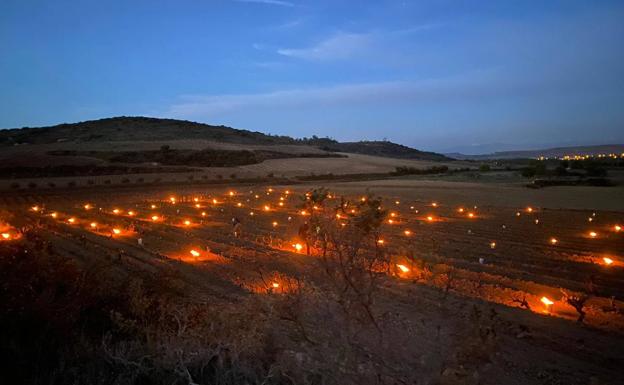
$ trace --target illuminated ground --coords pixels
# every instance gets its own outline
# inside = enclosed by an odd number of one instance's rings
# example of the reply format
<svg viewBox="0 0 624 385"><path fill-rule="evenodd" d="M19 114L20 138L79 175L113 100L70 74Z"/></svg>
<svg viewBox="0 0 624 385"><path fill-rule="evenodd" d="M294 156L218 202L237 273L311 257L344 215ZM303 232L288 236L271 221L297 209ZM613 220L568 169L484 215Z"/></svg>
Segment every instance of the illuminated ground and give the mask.
<svg viewBox="0 0 624 385"><path fill-rule="evenodd" d="M624 214L620 211L550 208L532 204L514 205L519 199L513 197L503 206L504 196L487 201L433 193L427 190L386 186L373 191L384 196L384 207L389 210L378 245L392 255L393 262L378 301L382 310L403 313L409 321L444 330L438 340L421 340L423 350L431 350L440 344L453 345L470 322L473 309L494 313L500 321L496 351L483 372L504 383L586 383L592 379L612 383L623 380L616 362L623 362L624 298ZM306 187L238 187L234 189L188 190L136 193L57 196L6 197L2 205L4 241L11 242L23 227L36 226L42 238L57 250L84 262L95 258L118 262L123 270L156 270L173 265L195 289L197 300L224 299L249 295L278 295L290 289L289 280L298 275L314 276L317 257L296 250L298 228L307 217L300 207ZM584 308L587 314L582 325L575 322L578 313L563 300L563 292L592 294ZM356 183L337 185L334 189L353 201L361 199L365 191ZM457 379L489 382L457 369L444 375ZM231 218L240 218L242 237L232 237ZM554 304L545 306L544 297Z"/></svg>

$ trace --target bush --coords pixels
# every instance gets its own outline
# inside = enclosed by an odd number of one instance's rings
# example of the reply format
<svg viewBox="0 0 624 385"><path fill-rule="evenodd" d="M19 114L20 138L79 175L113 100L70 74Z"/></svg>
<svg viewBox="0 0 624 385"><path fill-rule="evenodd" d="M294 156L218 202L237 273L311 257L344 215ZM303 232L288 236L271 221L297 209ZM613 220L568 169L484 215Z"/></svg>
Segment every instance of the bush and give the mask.
<svg viewBox="0 0 624 385"><path fill-rule="evenodd" d="M490 165L486 164L481 164L479 167L479 171L482 172L487 172L491 171L491 169Z"/></svg>
<svg viewBox="0 0 624 385"><path fill-rule="evenodd" d="M14 182L15 183L11 183L10 188L13 189L19 189L21 187L20 183Z"/></svg>
<svg viewBox="0 0 624 385"><path fill-rule="evenodd" d="M397 176L408 175L417 175L438 174L447 173L449 170L448 166L435 166L425 169L421 169L409 166L399 166L395 167L395 171L389 174Z"/></svg>
<svg viewBox="0 0 624 385"><path fill-rule="evenodd" d="M31 183L28 183L28 188L33 189L37 187L37 183L33 182L29 182Z"/></svg>
<svg viewBox="0 0 624 385"><path fill-rule="evenodd" d="M88 181L87 179L87 184L90 185L94 185L95 183L95 181L91 179L89 179Z"/></svg>
<svg viewBox="0 0 624 385"><path fill-rule="evenodd" d="M67 184L68 187L76 187L76 181L69 181Z"/></svg>

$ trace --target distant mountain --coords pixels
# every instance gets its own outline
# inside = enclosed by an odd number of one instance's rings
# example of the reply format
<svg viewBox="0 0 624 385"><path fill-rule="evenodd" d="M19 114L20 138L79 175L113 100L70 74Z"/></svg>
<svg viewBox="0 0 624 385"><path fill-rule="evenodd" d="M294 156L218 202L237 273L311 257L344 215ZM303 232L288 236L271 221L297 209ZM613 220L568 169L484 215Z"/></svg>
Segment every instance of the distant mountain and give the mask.
<svg viewBox="0 0 624 385"><path fill-rule="evenodd" d="M528 158L536 158L541 156L553 158L556 157L562 157L568 155L595 155L615 153L620 154L624 153L624 144L613 144L609 145L579 146L548 148L549 149L534 150L508 151L495 152L490 154L472 155L467 155L459 153L450 153L445 155L456 159L467 160L509 159Z"/></svg>
<svg viewBox="0 0 624 385"><path fill-rule="evenodd" d="M32 128L28 127L0 130L0 146L12 146L22 144L47 144L67 142L103 142L162 141L188 139L204 140L245 145L306 145L320 148L326 151L363 154L402 159L436 160L447 161L451 159L438 153L420 151L406 146L385 141L373 141L341 143L329 138L321 138L317 137L298 139L287 136L279 136L222 126L217 126L181 120L141 117L115 117L76 123L66 123L53 126Z"/></svg>

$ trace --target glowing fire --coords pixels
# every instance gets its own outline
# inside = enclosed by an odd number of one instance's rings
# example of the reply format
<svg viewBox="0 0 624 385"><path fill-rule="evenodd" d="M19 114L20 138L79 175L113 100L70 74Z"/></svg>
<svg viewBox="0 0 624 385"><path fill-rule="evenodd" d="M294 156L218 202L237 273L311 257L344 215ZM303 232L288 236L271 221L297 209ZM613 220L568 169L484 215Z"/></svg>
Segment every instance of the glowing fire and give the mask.
<svg viewBox="0 0 624 385"><path fill-rule="evenodd" d="M155 215L154 215L151 217L152 221L157 221L161 218L159 216Z"/></svg>
<svg viewBox="0 0 624 385"><path fill-rule="evenodd" d="M409 230L404 230L404 235L409 236L413 233Z"/></svg>
<svg viewBox="0 0 624 385"><path fill-rule="evenodd" d="M204 217L207 215L206 212L201 212L201 216Z"/></svg>
<svg viewBox="0 0 624 385"><path fill-rule="evenodd" d="M545 305L547 312L554 303L553 301L548 298L544 296L539 300Z"/></svg>
<svg viewBox="0 0 624 385"><path fill-rule="evenodd" d="M194 202L199 202L199 198L195 197L194 199L193 197Z"/></svg>
<svg viewBox="0 0 624 385"><path fill-rule="evenodd" d="M430 205L433 207L437 207L438 205L438 203L436 202L434 202Z"/></svg>
<svg viewBox="0 0 624 385"><path fill-rule="evenodd" d="M380 240L377 240L377 243L381 245L382 245L386 242L382 239L378 239Z"/></svg>
<svg viewBox="0 0 624 385"><path fill-rule="evenodd" d="M135 212L131 210L126 213L130 216L134 216L135 214Z"/></svg>
<svg viewBox="0 0 624 385"><path fill-rule="evenodd" d="M120 210L118 209L114 209L112 212L115 214L119 214L120 212Z"/></svg>
<svg viewBox="0 0 624 385"><path fill-rule="evenodd" d="M50 214L52 216L50 217L57 218L58 214L55 212L54 212Z"/></svg>
<svg viewBox="0 0 624 385"><path fill-rule="evenodd" d="M272 221L272 226L274 227L278 226L278 222L274 221L273 223Z"/></svg>
<svg viewBox="0 0 624 385"><path fill-rule="evenodd" d="M300 252L303 248L303 246L299 243L294 244L293 247L297 250L295 251Z"/></svg>
<svg viewBox="0 0 624 385"><path fill-rule="evenodd" d="M154 204L151 204L150 208L151 206L151 209L155 209L158 207Z"/></svg>
<svg viewBox="0 0 624 385"><path fill-rule="evenodd" d="M526 211L530 213L533 212L533 208L531 207L527 207Z"/></svg>
<svg viewBox="0 0 624 385"><path fill-rule="evenodd" d="M596 232L592 231L590 231L589 234L590 237L593 238L597 237L598 234Z"/></svg>
<svg viewBox="0 0 624 385"><path fill-rule="evenodd" d="M176 202L176 198L175 197L171 197L168 199L172 202L170 203L175 203Z"/></svg>
<svg viewBox="0 0 624 385"><path fill-rule="evenodd" d="M402 271L400 272L406 273L410 271L410 269L404 265L402 264L397 264L396 266Z"/></svg>
<svg viewBox="0 0 624 385"><path fill-rule="evenodd" d="M190 250L190 254L194 257L199 257L200 255L200 253L198 251L194 250Z"/></svg>
<svg viewBox="0 0 624 385"><path fill-rule="evenodd" d="M468 217L470 218L474 218L475 214L474 216L474 213L470 212L469 214L468 212Z"/></svg>
<svg viewBox="0 0 624 385"><path fill-rule="evenodd" d="M232 191L229 191L229 196L233 196L236 194Z"/></svg>
<svg viewBox="0 0 624 385"><path fill-rule="evenodd" d="M393 224L395 222L391 219L389 219L388 222L389 224Z"/></svg>
<svg viewBox="0 0 624 385"><path fill-rule="evenodd" d="M620 225L615 225L614 227L614 231L619 232L623 229L622 228Z"/></svg>
<svg viewBox="0 0 624 385"><path fill-rule="evenodd" d="M458 212L461 213L462 213L466 210L465 209L460 207L459 209L458 207Z"/></svg>
<svg viewBox="0 0 624 385"><path fill-rule="evenodd" d="M490 244L490 248L493 249L495 249L497 244L495 243L497 242L491 242Z"/></svg>
<svg viewBox="0 0 624 385"><path fill-rule="evenodd" d="M272 284L273 289L274 288L279 288L280 285L278 284L280 283L274 282Z"/></svg>
<svg viewBox="0 0 624 385"><path fill-rule="evenodd" d="M606 265L610 265L613 264L614 261L611 258L605 257L604 256L603 260Z"/></svg>
<svg viewBox="0 0 624 385"><path fill-rule="evenodd" d="M191 221L190 220L186 220L183 222L185 226L189 226L191 225Z"/></svg>
<svg viewBox="0 0 624 385"><path fill-rule="evenodd" d="M39 206L34 206L30 209L32 209L32 211L37 212L40 210Z"/></svg>
<svg viewBox="0 0 624 385"><path fill-rule="evenodd" d="M426 217L427 221L432 222L434 220L433 216L428 216Z"/></svg>
<svg viewBox="0 0 624 385"><path fill-rule="evenodd" d="M263 209L265 210L263 211L270 211L270 206L268 205L264 205Z"/></svg>
<svg viewBox="0 0 624 385"><path fill-rule="evenodd" d="M121 232L121 230L117 228L113 228L112 231L115 235L119 235Z"/></svg>
<svg viewBox="0 0 624 385"><path fill-rule="evenodd" d="M550 239L550 243L554 245L558 243L558 240L557 239L553 237L553 238Z"/></svg>
<svg viewBox="0 0 624 385"><path fill-rule="evenodd" d="M97 227L97 223L96 222L92 222L91 224L90 222L90 226L91 228L95 228Z"/></svg>
<svg viewBox="0 0 624 385"><path fill-rule="evenodd" d="M11 237L10 233L5 232L1 234L2 238L6 240L10 239Z"/></svg>
<svg viewBox="0 0 624 385"><path fill-rule="evenodd" d="M70 224L71 224L75 223L76 219L72 217L73 218L69 218L68 221Z"/></svg>
<svg viewBox="0 0 624 385"><path fill-rule="evenodd" d="M85 210L90 210L92 208L90 204L85 204L84 207Z"/></svg>

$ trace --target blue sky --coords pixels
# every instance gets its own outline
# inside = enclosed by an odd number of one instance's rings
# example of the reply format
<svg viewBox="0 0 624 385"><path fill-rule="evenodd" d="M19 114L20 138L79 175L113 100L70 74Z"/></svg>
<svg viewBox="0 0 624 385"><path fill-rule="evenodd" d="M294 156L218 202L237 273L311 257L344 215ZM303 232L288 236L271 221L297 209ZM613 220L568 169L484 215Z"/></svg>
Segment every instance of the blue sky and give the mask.
<svg viewBox="0 0 624 385"><path fill-rule="evenodd" d="M195 0L94 0L70 1L2 0L0 4L0 128L36 126L122 115L141 115L178 118L293 136L327 135L340 140L387 139L426 150L475 152L560 145L624 143L624 2L595 0L529 1L465 1L437 0L405 1Z"/></svg>

